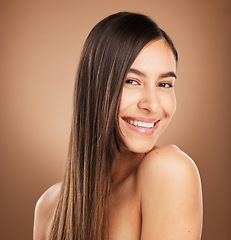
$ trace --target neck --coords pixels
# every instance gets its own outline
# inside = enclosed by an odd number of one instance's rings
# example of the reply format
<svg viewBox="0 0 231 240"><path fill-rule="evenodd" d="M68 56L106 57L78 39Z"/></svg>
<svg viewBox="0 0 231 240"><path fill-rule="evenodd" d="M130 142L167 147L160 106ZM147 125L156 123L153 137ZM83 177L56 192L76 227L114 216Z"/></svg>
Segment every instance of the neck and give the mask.
<svg viewBox="0 0 231 240"><path fill-rule="evenodd" d="M138 153L130 152L128 149L122 148L121 151L116 154L116 159L113 164L112 171L112 186L116 186L123 182L127 177L137 169L140 163L144 157L146 155L143 153Z"/></svg>

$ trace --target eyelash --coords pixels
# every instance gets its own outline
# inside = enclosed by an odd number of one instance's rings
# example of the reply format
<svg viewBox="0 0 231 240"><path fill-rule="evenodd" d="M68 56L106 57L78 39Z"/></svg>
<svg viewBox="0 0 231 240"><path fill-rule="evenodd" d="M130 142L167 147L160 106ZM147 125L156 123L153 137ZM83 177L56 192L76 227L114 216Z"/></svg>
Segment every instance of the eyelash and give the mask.
<svg viewBox="0 0 231 240"><path fill-rule="evenodd" d="M135 80L131 79L127 79L125 82L125 83L133 85L138 84L140 84ZM134 82L136 84L131 83Z"/></svg>
<svg viewBox="0 0 231 240"><path fill-rule="evenodd" d="M157 84L158 87L168 88L172 88L175 86L173 84L164 82L162 83ZM139 85L139 82L135 80L131 79L128 79L124 82L127 84L135 85Z"/></svg>
<svg viewBox="0 0 231 240"><path fill-rule="evenodd" d="M158 87L168 88L172 88L175 86L173 84L169 83L168 83L162 82L164 83L160 83L159 82ZM164 86L163 87L163 85L164 85ZM167 85L169 86L166 86Z"/></svg>

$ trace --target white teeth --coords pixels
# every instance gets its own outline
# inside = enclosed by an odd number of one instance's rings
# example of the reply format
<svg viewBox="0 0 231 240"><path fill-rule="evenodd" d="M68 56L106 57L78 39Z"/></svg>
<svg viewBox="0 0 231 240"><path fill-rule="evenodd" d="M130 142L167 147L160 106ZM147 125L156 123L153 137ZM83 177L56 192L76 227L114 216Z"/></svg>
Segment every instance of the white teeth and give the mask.
<svg viewBox="0 0 231 240"><path fill-rule="evenodd" d="M155 122L151 123L143 122L135 120L134 121L132 120L126 120L129 124L140 127L149 128L150 128L154 127L155 123L156 121L157 123L157 119Z"/></svg>

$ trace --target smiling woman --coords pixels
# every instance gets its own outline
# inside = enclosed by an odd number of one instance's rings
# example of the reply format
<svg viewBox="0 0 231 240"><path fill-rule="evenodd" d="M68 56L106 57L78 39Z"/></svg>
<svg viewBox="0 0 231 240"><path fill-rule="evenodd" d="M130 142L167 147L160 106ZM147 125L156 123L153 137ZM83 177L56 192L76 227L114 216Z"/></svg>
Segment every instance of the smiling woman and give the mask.
<svg viewBox="0 0 231 240"><path fill-rule="evenodd" d="M144 15L125 12L120 12L104 19L95 26L89 35L84 46L76 80L73 118L68 159L65 175L63 181L53 186L44 193L36 205L34 225L34 240L47 239L64 239L119 240L124 239L131 240L200 239L202 222L202 199L200 179L196 166L188 156L176 147L172 145L158 148L155 143L169 123L175 111L176 105L174 90L176 71L177 53L171 40L164 31L157 26L153 21Z"/></svg>
<svg viewBox="0 0 231 240"><path fill-rule="evenodd" d="M120 106L119 119L123 142L132 151L142 153L149 152L154 146L156 141L168 124L174 114L176 105L173 85L176 78L176 60L172 51L167 42L163 39L158 39L150 42L142 49L133 63L125 79Z"/></svg>

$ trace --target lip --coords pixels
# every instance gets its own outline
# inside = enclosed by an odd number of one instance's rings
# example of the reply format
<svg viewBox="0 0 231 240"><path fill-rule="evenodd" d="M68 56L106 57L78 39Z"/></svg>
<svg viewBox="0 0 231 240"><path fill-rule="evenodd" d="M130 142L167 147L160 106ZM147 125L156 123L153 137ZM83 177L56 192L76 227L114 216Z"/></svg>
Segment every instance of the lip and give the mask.
<svg viewBox="0 0 231 240"><path fill-rule="evenodd" d="M150 135L154 134L157 128L160 121L159 119L150 118L138 117L135 118L131 117L121 117L123 121L126 125L127 126L132 130L141 134L146 135ZM132 125L125 121L125 119L128 120L132 120L141 121L149 123L153 123L153 122L157 121L153 127L152 128L148 128L140 127Z"/></svg>
<svg viewBox="0 0 231 240"><path fill-rule="evenodd" d="M151 118L139 117L122 117L122 119L134 120L141 121L149 123L153 123L154 121L159 120L155 118Z"/></svg>

